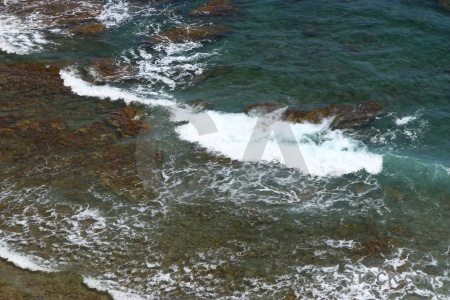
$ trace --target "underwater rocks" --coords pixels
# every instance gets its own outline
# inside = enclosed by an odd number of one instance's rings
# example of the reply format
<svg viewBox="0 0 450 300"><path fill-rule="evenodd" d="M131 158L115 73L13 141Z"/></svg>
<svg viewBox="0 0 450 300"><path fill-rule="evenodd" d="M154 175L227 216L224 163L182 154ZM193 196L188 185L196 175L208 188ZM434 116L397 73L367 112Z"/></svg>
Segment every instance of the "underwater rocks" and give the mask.
<svg viewBox="0 0 450 300"><path fill-rule="evenodd" d="M437 0L437 4L442 8L448 11L450 11L450 0Z"/></svg>
<svg viewBox="0 0 450 300"><path fill-rule="evenodd" d="M112 58L96 58L91 60L90 66L87 68L88 74L88 80L92 82L101 83L109 81L120 81L132 77L138 73L138 70L131 65L128 64L118 63Z"/></svg>
<svg viewBox="0 0 450 300"><path fill-rule="evenodd" d="M381 109L381 104L376 102L370 102L366 103L362 103L354 106L330 106L310 111L300 111L287 109L283 117L287 121L294 123L312 123L317 124L328 118L333 118L329 128L336 129L357 128L365 126L374 121Z"/></svg>
<svg viewBox="0 0 450 300"><path fill-rule="evenodd" d="M126 106L120 110L112 113L106 117L106 123L112 127L116 130L120 137L130 137L137 136L141 131L141 133L145 130L149 131L150 126L142 121L135 118L140 114L137 109L130 106Z"/></svg>
<svg viewBox="0 0 450 300"><path fill-rule="evenodd" d="M34 104L42 100L46 102L58 101L57 95L62 93L69 92L69 88L64 86L62 80L59 75L59 70L57 67L41 64L11 64L13 65L0 66L0 85L2 93L0 111L6 110L14 107L18 108L22 108L27 105ZM15 95L14 100L16 101L5 101L5 99L13 95ZM45 94L49 97L45 99L35 98L35 96L41 96Z"/></svg>
<svg viewBox="0 0 450 300"><path fill-rule="evenodd" d="M362 249L367 257L374 257L382 254L386 254L386 253L389 249L390 248L389 241L385 240L370 240L363 243L362 244Z"/></svg>
<svg viewBox="0 0 450 300"><path fill-rule="evenodd" d="M34 299L71 299L102 300L112 299L109 294L88 288L84 283L81 275L69 271L49 273L40 271L35 272L20 269L10 263L0 259L0 299L13 299L17 300Z"/></svg>
<svg viewBox="0 0 450 300"><path fill-rule="evenodd" d="M104 9L102 1L98 0L71 1L51 0L42 0L38 1L26 0L20 0L18 1L6 1L4 8L6 11L24 19L32 17L35 22L42 28L48 28L67 29L74 34L85 34L83 35L97 34L105 29L104 25L98 23L97 18L100 16Z"/></svg>
<svg viewBox="0 0 450 300"><path fill-rule="evenodd" d="M228 16L236 14L237 10L233 2L229 0L211 0L207 2L207 3L200 7L191 11L189 15L193 17L203 17L224 16Z"/></svg>
<svg viewBox="0 0 450 300"><path fill-rule="evenodd" d="M138 118L141 113L140 107L127 105L123 102L93 99L76 95L64 86L57 67L40 64L14 64L0 67L0 89L2 93L0 100L0 161L3 171L0 175L0 180L11 179L20 180L29 185L45 184L56 185L65 189L75 188L86 191L94 184L116 193L119 197L131 201L147 201L155 198L155 194L143 184L137 171L135 154L136 150L136 137L149 131L151 126ZM148 156L158 162L162 161L163 153Z"/></svg>
<svg viewBox="0 0 450 300"><path fill-rule="evenodd" d="M157 35L153 36L150 40L151 43L171 42L175 43L192 42L209 42L226 36L231 32L231 28L229 27L209 25L202 26L173 27L168 29Z"/></svg>
<svg viewBox="0 0 450 300"><path fill-rule="evenodd" d="M75 26L70 29L70 32L77 35L94 35L98 34L102 32L106 29L106 25L99 23L91 23L93 24L89 24L77 25Z"/></svg>

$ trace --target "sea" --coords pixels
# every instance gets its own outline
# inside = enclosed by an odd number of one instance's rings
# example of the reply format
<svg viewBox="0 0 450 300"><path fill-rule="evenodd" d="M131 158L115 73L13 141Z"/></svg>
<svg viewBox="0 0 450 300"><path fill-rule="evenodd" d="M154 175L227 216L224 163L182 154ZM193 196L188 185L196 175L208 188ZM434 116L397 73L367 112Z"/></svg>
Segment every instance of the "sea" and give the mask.
<svg viewBox="0 0 450 300"><path fill-rule="evenodd" d="M17 188L13 179L0 184L0 202L19 208L0 216L0 256L23 268L51 272L70 270L81 274L89 287L108 292L116 299L450 299L450 14L432 0L233 0L238 12L230 16L198 18L188 13L206 2L198 0L163 2L105 0L98 21L106 25L106 33L92 38L75 39L63 28L52 27L37 13L25 18L4 12L0 17L0 63L23 61L66 63L59 73L64 83L77 95L143 105L145 113L140 117L152 124L151 132L138 140L135 158L140 178L153 188L158 197L133 203L96 187L78 192L85 199L74 201L46 184L24 189ZM290 124L278 119L277 112L264 116L244 113L248 106L271 101L306 111L328 106L354 105L370 101L382 103L382 110L372 124L358 129L331 129L329 118L318 124ZM205 26L210 24L232 28L226 36L209 42L151 42L151 37L173 26ZM83 71L93 58L112 58L119 64L129 64L137 70L110 81L97 83L87 80ZM185 104L200 97L213 106L199 113ZM145 159L154 149L164 151L164 161L157 164ZM290 134L276 136L270 128L280 123ZM281 149L297 149L295 157L286 157ZM265 134L251 138L259 125L266 128ZM304 169L294 164L304 160ZM248 159L247 152L258 153Z"/></svg>

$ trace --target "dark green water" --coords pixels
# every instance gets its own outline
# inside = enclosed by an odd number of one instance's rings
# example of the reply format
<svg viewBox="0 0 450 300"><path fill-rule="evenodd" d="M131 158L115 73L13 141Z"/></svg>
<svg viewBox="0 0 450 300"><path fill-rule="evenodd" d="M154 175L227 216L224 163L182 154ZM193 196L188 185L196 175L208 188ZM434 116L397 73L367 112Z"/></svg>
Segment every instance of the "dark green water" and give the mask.
<svg viewBox="0 0 450 300"><path fill-rule="evenodd" d="M70 38L59 34L45 35L51 43L21 55L0 53L0 62L29 61L64 61L79 71L94 57L112 57L140 68L132 81L110 81L101 91L83 81L67 81L83 77L83 72L65 71L67 83L79 94L151 102L147 115L154 127L152 133L139 141L136 159L141 177L155 187L160 196L154 202L130 203L119 196L95 186L79 192L83 201L64 198L64 188L46 185L24 190L14 182L2 183L0 202L19 205L23 210L0 217L5 229L0 232L3 257L13 250L25 256L31 253L36 264L51 268L77 270L91 286L109 290L118 299L127 299L131 294L150 299L282 299L291 290L303 299L449 299L450 239L450 141L450 13L439 8L434 1L263 1L257 3L235 0L241 14L226 18L198 19L186 17L189 11L201 5L203 1L181 2L161 6L123 5L119 13L128 17L121 22L111 22L106 35L94 39ZM356 131L333 131L318 125L294 125L293 130L301 139L300 147L311 176L276 162L242 162L234 151L246 143L244 136L255 121L242 113L248 105L269 101L284 103L302 109L313 109L329 105L349 105L369 100L381 102L384 110L372 125ZM207 23L231 26L234 32L223 39L207 44L149 45L148 36L173 25ZM210 114L218 127L218 136L197 137L188 126L174 123L167 109L157 105L160 101L185 102L201 97L215 104ZM400 280L408 276L424 276L433 280L433 284L408 281L391 285L381 276L382 283L358 282L358 273L393 274ZM161 166L148 163L144 156L156 148L164 150L167 160ZM363 250L372 240L389 249L374 258ZM218 158L215 151L235 159L231 161ZM13 230L18 223L26 229L18 233ZM9 32L0 29L0 37L8 37ZM333 280L326 281L325 273L332 274ZM71 208L61 212L62 204Z"/></svg>

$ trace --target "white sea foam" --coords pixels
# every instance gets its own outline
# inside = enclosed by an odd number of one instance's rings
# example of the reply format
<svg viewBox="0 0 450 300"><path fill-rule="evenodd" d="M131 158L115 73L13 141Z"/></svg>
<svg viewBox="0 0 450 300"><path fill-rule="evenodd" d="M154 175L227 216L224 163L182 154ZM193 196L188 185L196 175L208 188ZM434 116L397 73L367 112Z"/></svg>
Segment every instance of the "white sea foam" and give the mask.
<svg viewBox="0 0 450 300"><path fill-rule="evenodd" d="M165 42L154 46L152 51L148 51L144 46L137 49L132 49L125 51L122 55L122 59L127 62L131 61L135 61L138 68L138 78L148 81L152 84L162 83L173 90L178 85L186 83L186 78L202 74L205 67L205 60L217 54L215 51L205 52L192 51L203 47L202 44L194 42L178 43Z"/></svg>
<svg viewBox="0 0 450 300"><path fill-rule="evenodd" d="M298 267L296 269L299 275L279 277L277 287L271 287L275 290L283 286L290 286L294 280L299 282L294 289L298 295L305 295L304 299L392 299L392 297L401 298L405 295L409 294L412 289L416 294L432 299L444 299L442 294L436 293L432 290L443 286L443 281L449 281L445 276L429 276L423 272L410 269L402 272L393 272L388 269L376 267L368 267L358 263L353 264L347 263L343 266L339 266L321 267L310 265ZM413 280L428 281L424 284L416 284ZM260 288L262 284L256 281L252 284ZM314 280L310 280L308 276L313 276ZM343 267L343 271L337 271ZM406 288L402 287L404 283Z"/></svg>
<svg viewBox="0 0 450 300"><path fill-rule="evenodd" d="M421 145L422 139L426 134L429 129L429 125L426 119L421 117L424 111L420 110L417 110L413 115L402 117L396 117L394 113L392 113L386 116L390 122L395 123L396 127L389 127L385 129L372 128L371 138L371 142L389 147L390 150L403 147L404 143L403 141L398 141L406 139L410 142L407 144L408 148L415 148Z"/></svg>
<svg viewBox="0 0 450 300"><path fill-rule="evenodd" d="M397 126L398 125L404 125L412 121L417 119L417 116L409 116L401 118L396 118L395 122Z"/></svg>
<svg viewBox="0 0 450 300"><path fill-rule="evenodd" d="M115 27L120 25L131 18L131 16L129 13L129 4L122 0L110 0L105 4L104 9L101 14L98 18L98 20L105 24L108 28Z"/></svg>
<svg viewBox="0 0 450 300"><path fill-rule="evenodd" d="M72 91L77 94L81 96L85 96L96 97L102 99L110 98L112 100L118 100L122 99L127 103L135 102L139 102L150 105L173 106L174 102L168 100L162 99L158 100L152 99L147 99L142 97L118 88L107 85L103 85L101 86L92 84L83 80L76 76L76 73L72 70L61 70L60 75L64 82L65 86L71 87Z"/></svg>
<svg viewBox="0 0 450 300"><path fill-rule="evenodd" d="M53 270L47 267L46 267L41 258L33 256L28 254L27 256L21 254L15 251L7 245L4 241L0 241L0 257L6 260L23 269L27 269L33 271L39 271L50 272Z"/></svg>
<svg viewBox="0 0 450 300"><path fill-rule="evenodd" d="M266 127L267 131L262 130L260 135L252 135L258 121L258 117L251 117L242 113L232 114L210 111L184 118L192 122L177 128L180 138L197 143L211 151L219 153L236 160L243 160L246 151L253 151L258 154L264 148L261 160L279 162L284 164L288 158L283 156L280 147L285 148L299 147L305 163L310 174L320 176L338 176L358 171L363 169L370 173L379 173L382 169L382 156L371 153L357 141L346 136L340 131L332 131L328 129L328 125L326 121L319 125L309 124L282 124L278 142L274 134L270 133L272 128L279 126L281 122L269 118L259 124ZM212 125L216 125L217 131L201 135L200 127L205 127L211 129ZM183 117L176 116L177 121ZM294 139L290 135L292 131Z"/></svg>
<svg viewBox="0 0 450 300"><path fill-rule="evenodd" d="M295 160L303 159L310 174L318 176L338 176L363 170L375 174L382 170L382 156L371 153L359 142L346 136L339 130L333 131L329 130L327 120L318 125L310 124L289 124L278 121L274 118L265 118L258 126L266 127L257 134L252 136L259 118L249 116L243 113L226 113L211 111L196 114L191 110L177 106L175 102L164 99L148 99L120 89L106 85L102 86L93 85L77 77L74 71L61 71L61 76L65 85L71 87L72 91L83 96L90 96L115 100L123 99L127 103L136 101L151 105L169 106L173 114L172 119L176 121L186 120L190 123L178 127L177 131L181 139L197 143L212 152L219 153L236 160L256 160L271 161L286 164L287 159L293 159L289 157L283 157L280 147L287 153L295 153L290 150L299 147L301 154ZM274 125L285 130L279 133L278 139L270 132ZM295 165L295 161L287 165L291 167ZM253 154L262 152L262 157ZM246 153L251 155L245 157Z"/></svg>
<svg viewBox="0 0 450 300"><path fill-rule="evenodd" d="M0 17L0 50L4 51L8 53L13 53L23 55L43 50L43 45L48 43L40 32L36 28L35 24L20 19L12 15L2 14Z"/></svg>

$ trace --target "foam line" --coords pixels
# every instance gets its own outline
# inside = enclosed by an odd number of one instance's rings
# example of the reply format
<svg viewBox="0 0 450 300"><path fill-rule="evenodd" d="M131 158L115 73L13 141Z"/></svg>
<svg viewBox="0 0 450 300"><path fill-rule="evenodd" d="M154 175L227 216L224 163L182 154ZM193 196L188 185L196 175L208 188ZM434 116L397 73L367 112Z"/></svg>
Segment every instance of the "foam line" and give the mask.
<svg viewBox="0 0 450 300"><path fill-rule="evenodd" d="M60 75L64 82L64 85L71 88L73 92L81 96L85 96L96 97L102 99L110 98L112 101L119 100L123 100L127 103L135 102L139 102L150 105L172 106L176 104L172 101L161 99L162 100L146 99L132 93L123 90L118 88L107 85L100 86L94 85L79 78L75 75L74 71L70 70L61 70Z"/></svg>
<svg viewBox="0 0 450 300"><path fill-rule="evenodd" d="M4 242L0 240L0 257L6 260L23 269L27 269L33 271L39 271L50 272L54 271L46 267L41 263L42 259L35 257L29 256L31 255L25 256L20 254L12 249Z"/></svg>
<svg viewBox="0 0 450 300"><path fill-rule="evenodd" d="M71 87L72 91L81 96L91 96L103 99L108 98L115 100L123 99L127 103L135 101L150 105L159 105L169 107L172 113L172 121L189 121L189 124L178 126L176 130L181 139L196 143L212 152L219 153L233 159L242 161L247 150L263 153L261 157L255 157L250 160L261 160L286 164L280 147L285 150L294 147L299 147L309 173L315 176L338 176L363 170L373 174L379 173L382 169L383 160L381 155L370 153L362 143L347 136L340 130L329 130L329 123L326 119L322 124L290 124L278 121L276 117L268 117L258 124L265 126L258 137L252 135L259 118L241 113L227 113L211 111L195 114L192 110L183 108L172 101L163 99L158 100L145 98L112 86L107 85L99 86L91 84L77 77L73 71L64 70L60 72L65 86ZM282 131L277 132L277 137L271 133L275 125L293 132L294 139ZM285 151L285 153L296 153L291 151ZM211 127L216 130L210 131ZM202 132L209 132L203 135Z"/></svg>

